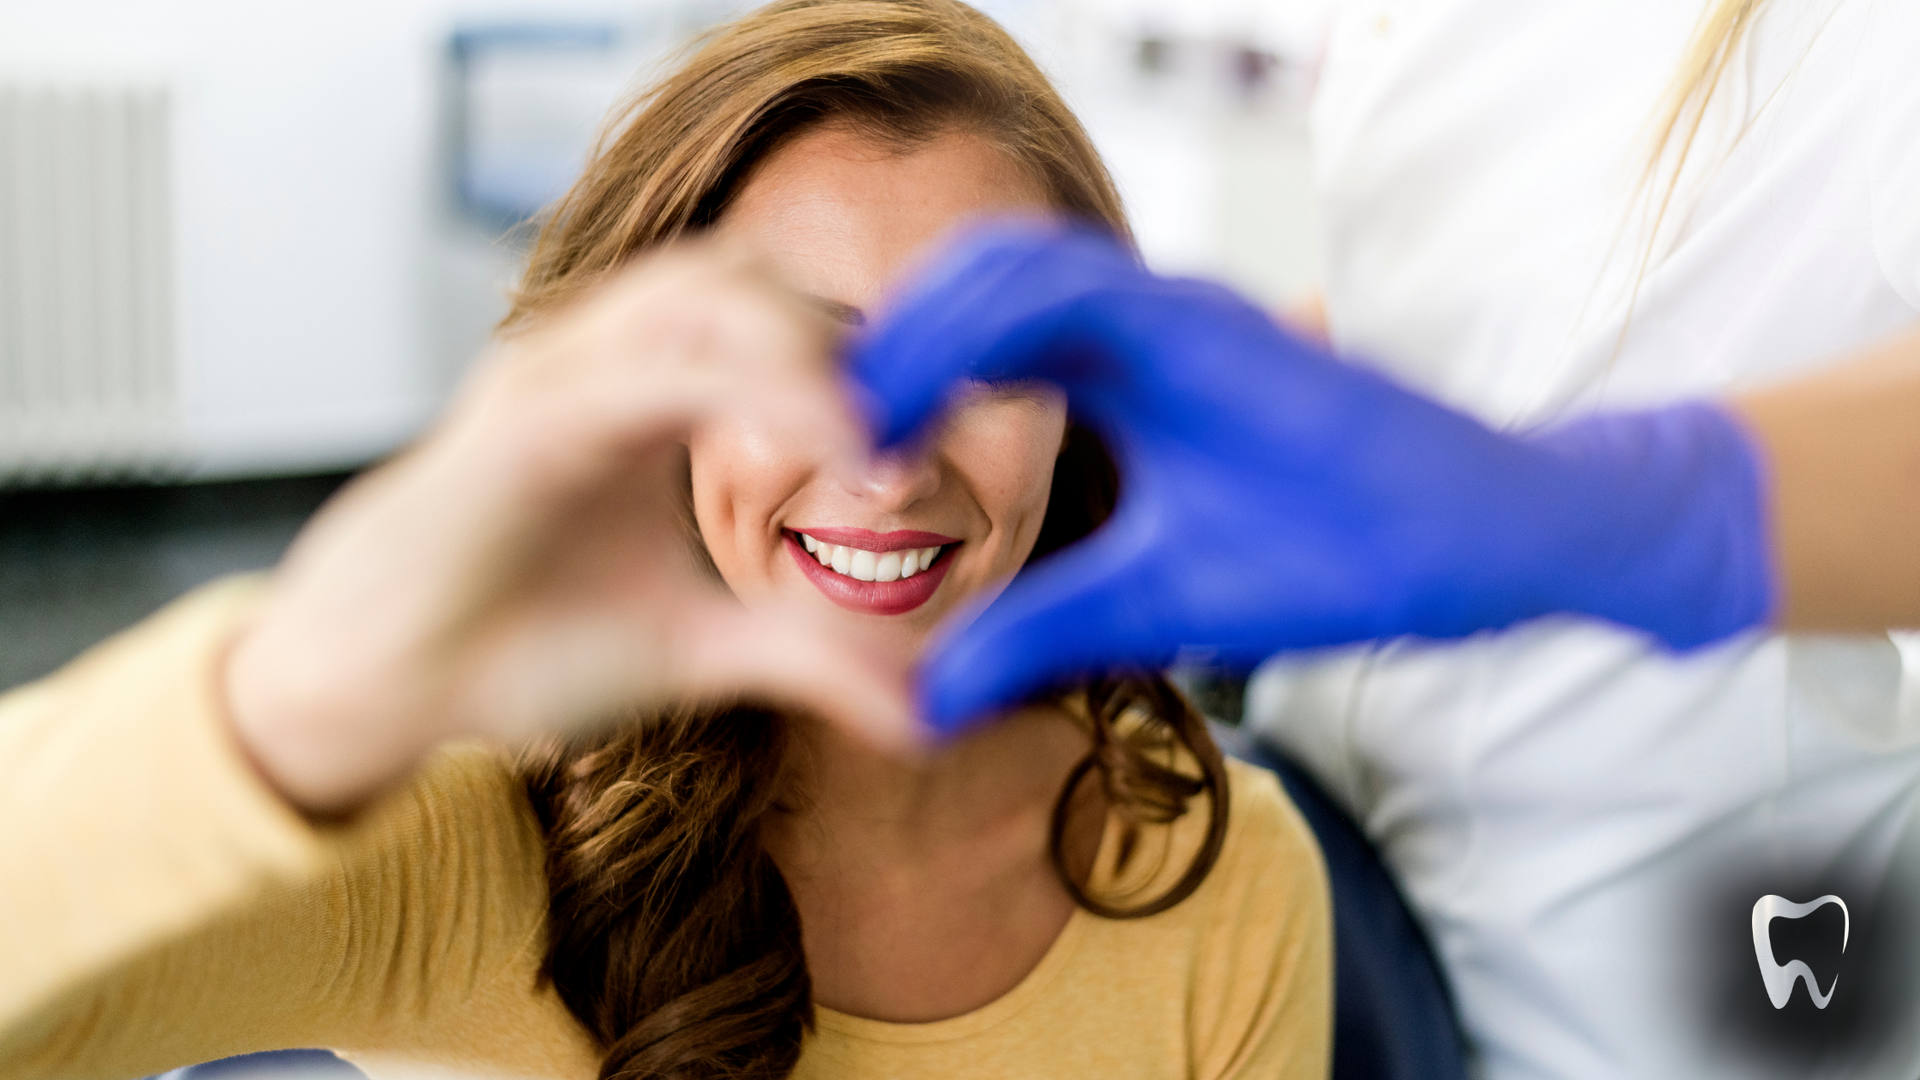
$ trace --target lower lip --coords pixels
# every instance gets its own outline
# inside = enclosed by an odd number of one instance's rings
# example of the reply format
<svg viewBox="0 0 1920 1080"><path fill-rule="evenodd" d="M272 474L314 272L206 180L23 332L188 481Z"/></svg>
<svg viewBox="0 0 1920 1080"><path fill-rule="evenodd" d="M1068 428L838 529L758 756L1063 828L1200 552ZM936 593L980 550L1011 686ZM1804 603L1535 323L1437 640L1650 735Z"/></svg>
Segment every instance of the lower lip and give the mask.
<svg viewBox="0 0 1920 1080"><path fill-rule="evenodd" d="M836 572L818 562L792 534L786 534L785 542L801 570L826 597L843 608L867 614L888 615L905 614L925 604L939 587L951 563L945 552L929 568L910 577L890 582L862 581Z"/></svg>

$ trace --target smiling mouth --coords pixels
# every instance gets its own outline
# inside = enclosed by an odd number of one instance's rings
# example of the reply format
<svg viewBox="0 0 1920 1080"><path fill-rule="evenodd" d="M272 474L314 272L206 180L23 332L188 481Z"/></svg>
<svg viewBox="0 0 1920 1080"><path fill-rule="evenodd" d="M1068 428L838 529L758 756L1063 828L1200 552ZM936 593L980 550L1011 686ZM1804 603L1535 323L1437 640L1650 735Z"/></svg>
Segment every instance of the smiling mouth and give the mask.
<svg viewBox="0 0 1920 1080"><path fill-rule="evenodd" d="M886 615L901 614L919 607L935 594L952 562L951 554L962 542L937 534L903 530L884 534L859 529L785 530L785 542L804 575L825 595L839 606L864 613Z"/></svg>

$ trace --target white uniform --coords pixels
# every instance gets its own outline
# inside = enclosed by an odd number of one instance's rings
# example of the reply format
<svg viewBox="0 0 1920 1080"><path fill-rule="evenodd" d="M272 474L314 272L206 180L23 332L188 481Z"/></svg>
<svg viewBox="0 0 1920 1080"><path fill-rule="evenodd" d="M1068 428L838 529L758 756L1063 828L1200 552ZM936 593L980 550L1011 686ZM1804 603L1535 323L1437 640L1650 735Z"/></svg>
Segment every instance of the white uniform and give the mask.
<svg viewBox="0 0 1920 1080"><path fill-rule="evenodd" d="M1638 273L1646 220L1627 211L1658 102L1701 13L1700 0L1365 0L1339 9L1314 108L1329 317L1339 347L1499 426L1524 426L1588 410L1713 395L1815 367L1920 321L1920 5L1902 0L1772 0L1740 53L1704 125L1644 277ZM1561 618L1447 645L1408 643L1269 665L1252 687L1249 720L1315 769L1384 850L1442 953L1485 1075L1494 1078L1696 1078L1753 1074L1715 1026L1698 971L1704 898L1739 876L1827 871L1870 882L1885 871L1913 804L1920 767L1920 695L1890 639L1749 636L1691 656L1666 656L1633 633Z"/></svg>

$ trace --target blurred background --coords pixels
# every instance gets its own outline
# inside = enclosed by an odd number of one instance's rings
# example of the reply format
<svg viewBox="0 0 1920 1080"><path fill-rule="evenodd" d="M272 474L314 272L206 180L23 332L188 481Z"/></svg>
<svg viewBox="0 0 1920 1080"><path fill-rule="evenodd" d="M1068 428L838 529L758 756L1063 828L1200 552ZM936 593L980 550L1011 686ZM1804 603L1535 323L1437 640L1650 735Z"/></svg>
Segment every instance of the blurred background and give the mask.
<svg viewBox="0 0 1920 1080"><path fill-rule="evenodd" d="M698 32L754 5L713 0L506 2L467 0L331 0L327 4L213 0L0 0L0 689L34 678L195 585L226 572L271 565L308 515L351 473L402 445L434 416L500 316L535 216L579 170L610 106L640 89ZM1310 291L1316 274L1304 120L1322 34L1321 0L987 0L979 5L1013 31L1064 89L1116 173L1148 260L1160 270L1222 277L1274 306Z"/></svg>

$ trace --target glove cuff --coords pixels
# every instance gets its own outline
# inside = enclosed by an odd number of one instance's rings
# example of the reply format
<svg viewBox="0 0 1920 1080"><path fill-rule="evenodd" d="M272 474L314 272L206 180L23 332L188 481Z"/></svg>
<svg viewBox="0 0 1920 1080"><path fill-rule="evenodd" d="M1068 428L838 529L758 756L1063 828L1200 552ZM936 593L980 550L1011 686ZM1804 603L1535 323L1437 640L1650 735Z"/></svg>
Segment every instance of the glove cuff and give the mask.
<svg viewBox="0 0 1920 1080"><path fill-rule="evenodd" d="M1535 433L1527 440L1565 460L1580 477L1561 493L1585 504L1566 507L1568 521L1579 523L1562 566L1568 574L1568 608L1646 630L1675 650L1696 648L1766 624L1774 614L1778 594L1765 473L1757 442L1727 411L1716 405L1694 402L1646 412L1597 414Z"/></svg>

